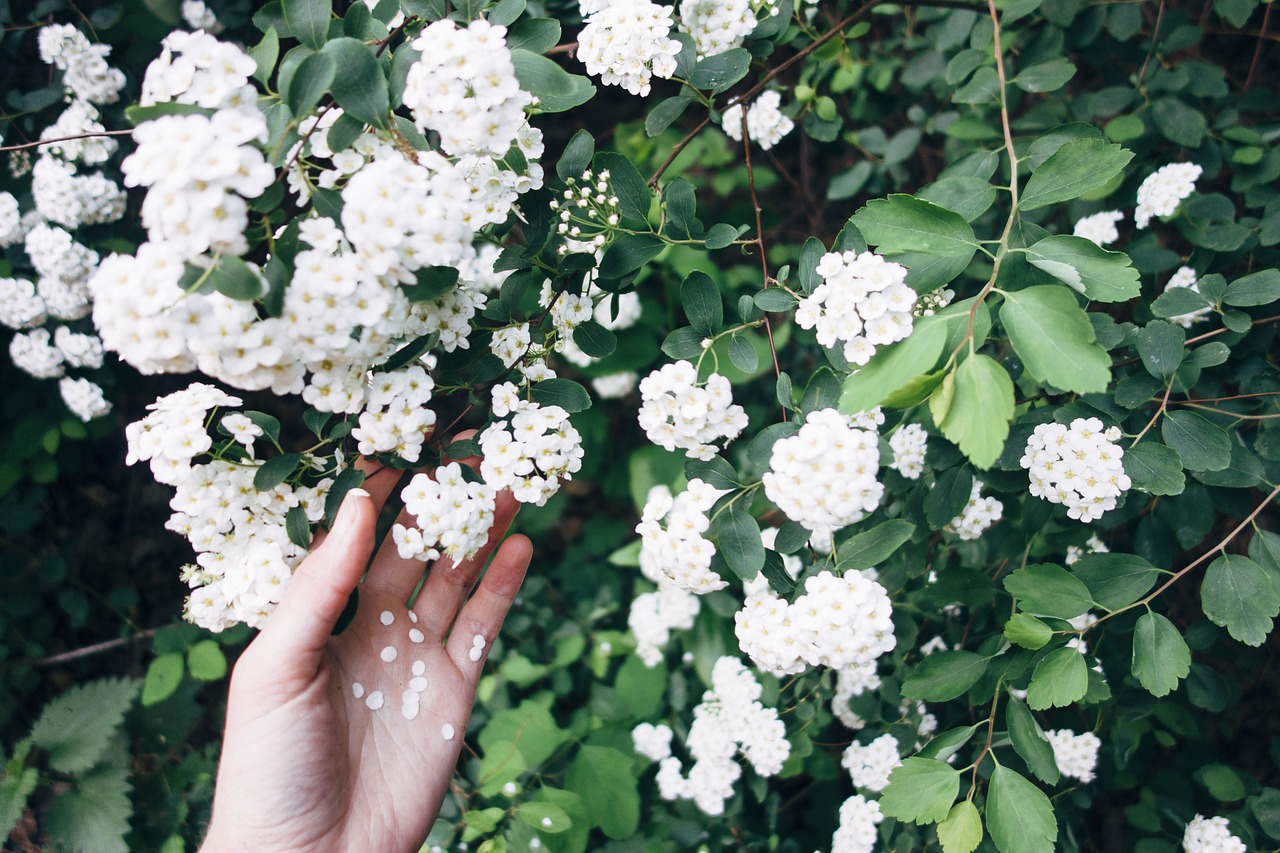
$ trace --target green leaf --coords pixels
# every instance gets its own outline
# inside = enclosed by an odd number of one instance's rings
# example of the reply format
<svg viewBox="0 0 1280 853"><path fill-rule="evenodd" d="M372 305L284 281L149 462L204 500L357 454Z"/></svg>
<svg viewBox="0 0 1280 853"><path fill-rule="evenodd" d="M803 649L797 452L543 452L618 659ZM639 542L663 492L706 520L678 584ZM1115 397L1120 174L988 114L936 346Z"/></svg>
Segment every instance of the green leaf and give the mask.
<svg viewBox="0 0 1280 853"><path fill-rule="evenodd" d="M604 279L619 279L626 275L638 270L662 252L666 245L658 235L648 234L624 234L616 239L606 251L598 268L600 277Z"/></svg>
<svg viewBox="0 0 1280 853"><path fill-rule="evenodd" d="M759 355L746 336L735 333L729 340L728 347L729 358L733 365L745 374L753 374L759 367Z"/></svg>
<svg viewBox="0 0 1280 853"><path fill-rule="evenodd" d="M1020 774L997 763L993 769L987 793L986 812L987 827L997 848L1002 853L1053 853L1058 832L1052 805L1043 791Z"/></svg>
<svg viewBox="0 0 1280 853"><path fill-rule="evenodd" d="M349 467L339 472L325 499L325 523L331 525L342 502L350 489L359 487L364 483L365 473L357 469Z"/></svg>
<svg viewBox="0 0 1280 853"><path fill-rule="evenodd" d="M792 294L781 288L776 287L764 289L754 294L753 303L763 311L776 312L788 311L797 305L797 300Z"/></svg>
<svg viewBox="0 0 1280 853"><path fill-rule="evenodd" d="M1006 724L1013 747L1019 756L1023 758L1032 774L1045 783L1051 785L1056 784L1059 779L1059 772L1052 746L1027 706L1019 699L1010 694L1006 708Z"/></svg>
<svg viewBox="0 0 1280 853"><path fill-rule="evenodd" d="M860 570L874 567L882 563L910 539L916 527L911 523L902 519L892 519L882 523L871 529L860 533L839 544L837 552L837 567L842 570Z"/></svg>
<svg viewBox="0 0 1280 853"><path fill-rule="evenodd" d="M652 137L659 135L674 123L687 109L695 100L685 95L675 95L664 99L656 104L646 117L644 128L647 136Z"/></svg>
<svg viewBox="0 0 1280 853"><path fill-rule="evenodd" d="M126 712L137 696L140 687L138 680L109 678L74 686L47 704L31 731L31 740L48 754L49 767L61 773L78 774L99 761L116 735ZM177 656L178 670L181 678L181 656Z"/></svg>
<svg viewBox="0 0 1280 853"><path fill-rule="evenodd" d="M1138 271L1132 267L1130 258L1122 252L1109 251L1082 237L1053 235L1039 241L1024 251L1031 265L1043 270L1092 300L1107 302L1120 302L1139 296L1141 290Z"/></svg>
<svg viewBox="0 0 1280 853"><path fill-rule="evenodd" d="M559 21L552 18L526 18L515 23L508 29L507 45L510 50L523 49L535 54L543 54L558 43L561 35L561 26Z"/></svg>
<svg viewBox="0 0 1280 853"><path fill-rule="evenodd" d="M1152 441L1147 441L1126 450L1122 461L1125 472L1131 479L1134 488L1156 495L1179 495L1185 490L1185 481L1181 460L1177 452L1165 446Z"/></svg>
<svg viewBox="0 0 1280 853"><path fill-rule="evenodd" d="M1160 428L1166 445L1177 451L1185 468L1194 471L1217 471L1227 468L1230 463L1232 443L1227 432L1200 415L1186 410L1167 410Z"/></svg>
<svg viewBox="0 0 1280 853"><path fill-rule="evenodd" d="M401 288L412 303L433 302L456 288L459 278L459 272L456 268L447 266L426 266L414 272L415 284L402 284Z"/></svg>
<svg viewBox="0 0 1280 853"><path fill-rule="evenodd" d="M272 27L267 29L262 38L255 46L247 51L248 55L255 61L256 66L253 77L263 84L267 83L279 57L280 41L277 31Z"/></svg>
<svg viewBox="0 0 1280 853"><path fill-rule="evenodd" d="M216 265L208 275L205 287L237 301L252 301L261 297L265 289L264 279L258 270L237 256L223 255L218 260Z"/></svg>
<svg viewBox="0 0 1280 853"><path fill-rule="evenodd" d="M1111 374L1111 361L1104 349L1096 344L1093 326L1071 292L1061 287L1051 285L1033 287L1005 294L1005 301L1000 310L1000 318L1028 373L1039 381L1061 389L1082 393L1100 392L1106 390Z"/></svg>
<svg viewBox="0 0 1280 853"><path fill-rule="evenodd" d="M1067 619L1076 617L1088 611L1094 604L1088 588L1082 581L1060 566L1052 564L1031 564L1008 575L1004 581L1004 588L1019 601L1019 610L1038 615Z"/></svg>
<svg viewBox="0 0 1280 853"><path fill-rule="evenodd" d="M130 845L125 842L130 830L129 819L132 814L129 783L130 761L124 741L117 741L108 752L107 758L80 775L71 788L59 790L49 805L42 827L59 850L71 853L128 853Z"/></svg>
<svg viewBox="0 0 1280 853"><path fill-rule="evenodd" d="M1182 146L1193 148L1199 147L1208 129L1206 118L1202 113L1173 97L1165 97L1152 102L1151 115L1163 135L1168 139Z"/></svg>
<svg viewBox="0 0 1280 853"><path fill-rule="evenodd" d="M1015 613L1004 626L1003 635L1011 643L1032 650L1038 650L1048 643L1053 637L1053 630L1038 618L1026 613Z"/></svg>
<svg viewBox="0 0 1280 853"><path fill-rule="evenodd" d="M1005 369L991 357L979 353L966 359L955 372L952 396L940 420L935 410L934 416L944 436L957 445L977 468L986 470L999 458L1009 431L1009 423L1014 413L1014 394L1013 383ZM947 388L945 379L939 391Z"/></svg>
<svg viewBox="0 0 1280 853"><path fill-rule="evenodd" d="M1064 57L1059 56L1020 71L1011 82L1028 93L1042 93L1055 91L1065 85L1076 73L1076 67Z"/></svg>
<svg viewBox="0 0 1280 853"><path fill-rule="evenodd" d="M254 477L254 488L261 492L270 491L282 483L294 472L301 460L301 454L296 452L281 454L268 460L258 467Z"/></svg>
<svg viewBox="0 0 1280 853"><path fill-rule="evenodd" d="M500 743L513 743L528 767L537 768L549 759L570 737L569 732L559 728L545 707L532 700L524 700L518 707L496 712L481 731L478 737L480 748L486 754L501 751Z"/></svg>
<svg viewBox="0 0 1280 853"><path fill-rule="evenodd" d="M1109 611L1125 607L1147 593L1154 585L1159 575L1157 569L1141 557L1131 554L1111 552L1107 553L1088 553L1081 556L1071 567L1071 573L1083 581L1095 603Z"/></svg>
<svg viewBox="0 0 1280 853"><path fill-rule="evenodd" d="M1204 614L1215 624L1226 628L1234 639L1251 646L1261 646L1273 627L1273 619L1280 611L1280 596L1271 578L1262 567L1246 556L1224 553L1209 566L1201 586L1201 602Z"/></svg>
<svg viewBox="0 0 1280 853"><path fill-rule="evenodd" d="M711 523L707 534L731 570L744 580L754 579L764 565L765 552L758 523L749 513L737 508L730 508L720 512Z"/></svg>
<svg viewBox="0 0 1280 853"><path fill-rule="evenodd" d="M35 789L39 781L39 774L36 768L24 768L17 772L0 774L0 838L8 839L14 827L23 816L29 796Z"/></svg>
<svg viewBox="0 0 1280 853"><path fill-rule="evenodd" d="M946 324L940 321L930 322L933 318L924 318L907 338L889 346L880 348L868 363L845 379L838 409L847 414L870 410L881 403L912 380L934 368L942 354L947 338Z"/></svg>
<svg viewBox="0 0 1280 853"><path fill-rule="evenodd" d="M324 46L323 55L332 56L336 67L343 72L333 78L331 89L334 99L347 115L380 129L388 128L391 108L387 79L382 66L370 47L360 40L348 37L333 39Z"/></svg>
<svg viewBox="0 0 1280 853"><path fill-rule="evenodd" d="M1133 335L1138 352L1145 367L1150 374L1166 383L1170 381L1185 357L1185 332L1180 326L1162 321L1151 321Z"/></svg>
<svg viewBox="0 0 1280 853"><path fill-rule="evenodd" d="M572 827L572 821L563 809L552 803L524 802L517 809L517 814L524 822L541 832L552 833L561 833Z"/></svg>
<svg viewBox="0 0 1280 853"><path fill-rule="evenodd" d="M869 244L878 246L881 253L912 252L970 259L978 246L973 230L960 215L937 205L905 194L894 194L885 199L873 200L854 214L850 220Z"/></svg>
<svg viewBox="0 0 1280 853"><path fill-rule="evenodd" d="M1190 313L1205 308L1210 307L1211 303L1203 294L1189 287L1169 287L1151 303L1151 310L1156 317L1167 318Z"/></svg>
<svg viewBox="0 0 1280 853"><path fill-rule="evenodd" d="M1121 172L1133 157L1132 153L1118 145L1097 137L1070 140L1060 147L1033 172L1020 197L1018 204L1020 210L1030 210L1074 199L1106 185Z"/></svg>
<svg viewBox="0 0 1280 853"><path fill-rule="evenodd" d="M578 179L589 167L595 152L593 135L585 129L579 129L570 139L556 165L557 174L563 181L571 178Z"/></svg>
<svg viewBox="0 0 1280 853"><path fill-rule="evenodd" d="M732 245L738 237L738 229L725 223L719 223L708 229L704 242L705 247L710 250L722 249Z"/></svg>
<svg viewBox="0 0 1280 853"><path fill-rule="evenodd" d="M462 820L468 828L482 834L494 833L505 814L503 809L496 807L490 807L483 809L475 809L467 810L462 816Z"/></svg>
<svg viewBox="0 0 1280 853"><path fill-rule="evenodd" d="M1229 284L1223 297L1225 303L1232 306L1243 307L1265 305L1280 299L1280 269L1267 269L1244 276Z"/></svg>
<svg viewBox="0 0 1280 853"><path fill-rule="evenodd" d="M527 7L527 0L500 0L485 13L485 18L492 24L507 27L514 23L525 11Z"/></svg>
<svg viewBox="0 0 1280 853"><path fill-rule="evenodd" d="M595 358L604 358L613 353L617 347L617 336L611 331L593 320L588 320L575 327L572 333L573 340L586 355Z"/></svg>
<svg viewBox="0 0 1280 853"><path fill-rule="evenodd" d="M185 670L183 656L175 652L157 656L148 667L143 686L141 701L144 706L150 706L159 703L173 695L181 683Z"/></svg>
<svg viewBox="0 0 1280 853"><path fill-rule="evenodd" d="M966 465L945 470L938 478L933 487L926 493L923 506L926 518L932 530L940 530L957 517L968 503L972 493L973 475Z"/></svg>
<svg viewBox="0 0 1280 853"><path fill-rule="evenodd" d="M293 35L309 48L317 51L322 48L327 38L332 11L332 0L283 0L283 11L285 19Z"/></svg>
<svg viewBox="0 0 1280 853"><path fill-rule="evenodd" d="M532 109L541 113L559 113L587 103L595 94L595 87L588 78L567 72L553 60L523 48L517 48L510 51L515 75L522 89L538 98L538 104Z"/></svg>
<svg viewBox="0 0 1280 853"><path fill-rule="evenodd" d="M960 780L959 772L943 761L912 756L907 758L890 772L888 784L880 798L880 811L887 816L918 824L934 823L945 819L959 792Z"/></svg>
<svg viewBox="0 0 1280 853"><path fill-rule="evenodd" d="M954 699L966 692L986 672L988 659L970 651L938 651L929 655L909 673L903 683L902 692L904 696L929 702L942 702Z"/></svg>
<svg viewBox="0 0 1280 853"><path fill-rule="evenodd" d="M623 215L642 222L647 220L651 203L651 191L646 182L634 163L624 155L613 152L604 152L596 154L594 161L597 172L605 168L610 172L609 183L618 199Z"/></svg>
<svg viewBox="0 0 1280 853"><path fill-rule="evenodd" d="M553 405L558 406L570 413L585 411L591 407L590 397L582 385L571 380L559 378L540 381L530 387L530 398L542 406Z"/></svg>
<svg viewBox="0 0 1280 853"><path fill-rule="evenodd" d="M1082 654L1074 648L1063 647L1050 653L1036 665L1027 693L1027 701L1031 709L1043 710L1053 707L1064 707L1076 702L1084 696L1088 688L1088 668Z"/></svg>
<svg viewBox="0 0 1280 853"><path fill-rule="evenodd" d="M1144 688L1157 697L1163 697L1176 689L1179 681L1190 673L1191 659L1190 650L1178 629L1165 616L1149 611L1141 616L1135 625L1133 639L1132 671Z"/></svg>
<svg viewBox="0 0 1280 853"><path fill-rule="evenodd" d="M938 824L937 831L944 853L970 853L978 847L984 836L981 818L977 808L972 801L966 799L955 804L948 814L946 819Z"/></svg>
<svg viewBox="0 0 1280 853"><path fill-rule="evenodd" d="M708 337L718 331L723 322L723 305L720 293L715 283L705 272L693 271L685 280L681 286L681 303L691 325L701 333Z"/></svg>
<svg viewBox="0 0 1280 853"><path fill-rule="evenodd" d="M638 827L640 814L640 798L630 756L618 750L601 746L583 745L569 767L565 787L580 796L590 817L610 839L622 839L632 836Z"/></svg>
<svg viewBox="0 0 1280 853"><path fill-rule="evenodd" d="M213 640L206 639L196 643L187 651L187 660L188 670L195 679L208 682L222 679L227 674L227 662L224 654L218 643Z"/></svg>
<svg viewBox="0 0 1280 853"><path fill-rule="evenodd" d="M751 53L740 46L721 53L706 57L696 63L688 82L695 88L713 93L719 93L729 88L745 76L750 67Z"/></svg>
<svg viewBox="0 0 1280 853"><path fill-rule="evenodd" d="M934 737L925 744L918 753L920 757L933 758L946 762L970 741L981 723L973 725L952 729Z"/></svg>

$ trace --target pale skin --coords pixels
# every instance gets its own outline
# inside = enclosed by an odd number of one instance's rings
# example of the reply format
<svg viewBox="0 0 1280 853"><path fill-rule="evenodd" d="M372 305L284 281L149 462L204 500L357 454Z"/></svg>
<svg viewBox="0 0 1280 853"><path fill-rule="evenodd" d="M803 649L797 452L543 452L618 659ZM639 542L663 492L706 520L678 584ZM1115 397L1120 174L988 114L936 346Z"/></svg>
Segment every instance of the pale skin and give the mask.
<svg viewBox="0 0 1280 853"><path fill-rule="evenodd" d="M531 554L530 542L521 535L502 540L519 506L509 493L500 494L489 544L473 559L454 566L445 558L431 567L419 596L408 606L424 570L422 562L401 559L389 539L374 554L376 516L397 485L399 471L381 470L366 481L367 494L348 494L328 536L298 568L281 603L237 663L231 680L226 725L209 830L202 853L282 851L417 851L429 832L452 777L485 660L524 576ZM414 661L423 661L427 683L416 718L408 720L402 712L402 692L408 689ZM353 622L338 636L330 635L353 589L359 588L359 606ZM385 705L375 712L365 705L369 691L383 691ZM387 664L380 656L387 645L397 648L397 659ZM476 635L485 638L483 653L472 659ZM418 644L408 636L413 627L426 637ZM366 695L356 699L351 687L359 681ZM476 582L491 553L494 557L478 586ZM384 610L395 617L390 626L382 624ZM445 739L444 726L452 726L453 738Z"/></svg>

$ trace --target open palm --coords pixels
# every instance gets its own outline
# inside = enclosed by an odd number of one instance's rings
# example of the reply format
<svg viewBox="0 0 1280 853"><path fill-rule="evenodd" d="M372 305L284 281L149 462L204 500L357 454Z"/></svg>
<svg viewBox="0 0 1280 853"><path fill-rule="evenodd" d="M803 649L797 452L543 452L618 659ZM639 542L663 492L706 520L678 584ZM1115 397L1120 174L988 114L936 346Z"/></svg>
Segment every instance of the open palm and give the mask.
<svg viewBox="0 0 1280 853"><path fill-rule="evenodd" d="M471 593L481 569L508 529L518 506L508 493L499 496L490 542L472 559L453 567L446 558L433 565L417 598L408 606L424 570L422 562L401 559L389 540L372 560L377 515L396 485L399 472L384 470L368 478L366 494L349 493L328 537L299 567L281 604L237 663L231 684L226 728L210 830L202 850L402 851L418 849L435 818L454 769L484 661L525 573L531 551L527 538L515 536L503 542L479 586ZM329 634L356 585L360 602L353 621L339 636Z"/></svg>

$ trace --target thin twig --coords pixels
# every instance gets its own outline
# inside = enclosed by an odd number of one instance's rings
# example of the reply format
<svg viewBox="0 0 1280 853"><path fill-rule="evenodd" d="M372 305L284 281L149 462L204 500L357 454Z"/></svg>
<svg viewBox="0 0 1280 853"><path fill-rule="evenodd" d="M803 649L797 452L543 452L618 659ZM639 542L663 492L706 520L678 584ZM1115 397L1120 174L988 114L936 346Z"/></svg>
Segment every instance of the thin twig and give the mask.
<svg viewBox="0 0 1280 853"><path fill-rule="evenodd" d="M1263 20L1258 36L1258 39L1248 73L1242 90L1248 92L1253 82L1261 59L1264 43L1267 38L1267 29L1274 4L1267 4Z"/></svg>
<svg viewBox="0 0 1280 853"><path fill-rule="evenodd" d="M102 642L81 648L40 659L35 662L35 667L44 667L53 666L110 651L125 646L130 645L138 640L149 639L155 634L155 629L148 629L130 636Z"/></svg>
<svg viewBox="0 0 1280 853"><path fill-rule="evenodd" d="M1155 52L1161 24L1165 7L1164 0L1161 0L1151 37L1152 43L1141 69L1135 84L1135 88L1140 88L1150 61Z"/></svg>
<svg viewBox="0 0 1280 853"><path fill-rule="evenodd" d="M762 275L762 288L767 289L771 283L768 267L762 222L762 209L758 200L751 157L751 140L748 126L746 109L741 109L741 119L744 154L750 195L755 217L756 235L755 241L759 252ZM776 377L780 379L781 373L771 327L770 313L766 311L763 318ZM787 421L787 408L783 404L781 408L783 422Z"/></svg>
<svg viewBox="0 0 1280 853"><path fill-rule="evenodd" d="M33 142L17 144L6 146L0 146L0 152L23 150L62 142L94 138L129 135L134 132L131 130L116 130L112 131L104 131L45 139Z"/></svg>

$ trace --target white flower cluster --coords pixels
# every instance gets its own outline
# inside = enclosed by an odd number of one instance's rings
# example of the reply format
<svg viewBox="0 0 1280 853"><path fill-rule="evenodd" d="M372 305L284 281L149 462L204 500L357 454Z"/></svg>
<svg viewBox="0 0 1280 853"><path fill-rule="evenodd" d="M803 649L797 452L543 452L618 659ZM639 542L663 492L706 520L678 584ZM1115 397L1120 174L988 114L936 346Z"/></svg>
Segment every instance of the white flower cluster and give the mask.
<svg viewBox="0 0 1280 853"><path fill-rule="evenodd" d="M350 433L358 443L359 452L364 455L388 452L393 453L410 462L418 461L428 428L435 424L436 413L425 405L431 400L434 381L421 364L413 364L397 370L375 374L372 379L365 410L360 414L358 425ZM436 559L436 555L422 559Z"/></svg>
<svg viewBox="0 0 1280 853"><path fill-rule="evenodd" d="M63 72L63 85L74 98L98 104L115 103L127 81L123 72L110 66L105 58L111 53L111 46L91 43L73 24L53 24L41 28L38 38L38 47L41 59Z"/></svg>
<svg viewBox="0 0 1280 853"><path fill-rule="evenodd" d="M842 802L839 813L839 825L832 839L831 853L871 853L878 839L876 826L884 819L877 801L867 799L861 795L854 795Z"/></svg>
<svg viewBox="0 0 1280 853"><path fill-rule="evenodd" d="M1137 205L1134 215L1137 228L1146 228L1153 216L1161 217L1172 215L1177 209L1180 203L1195 190L1195 181L1202 175L1202 167L1193 163L1174 163L1163 166L1144 180L1137 191Z"/></svg>
<svg viewBox="0 0 1280 853"><path fill-rule="evenodd" d="M977 539L990 527L1002 518L1003 504L993 496L981 497L982 484L976 479L972 485L970 498L959 514L947 524L947 528L956 532L962 540L971 541Z"/></svg>
<svg viewBox="0 0 1280 853"><path fill-rule="evenodd" d="M1091 553L1109 553L1109 549L1105 543L1095 534L1091 534L1083 547L1074 545L1068 546L1064 562L1069 566L1073 564L1086 554Z"/></svg>
<svg viewBox="0 0 1280 853"><path fill-rule="evenodd" d="M106 162L117 150L118 144L114 138L103 136L106 128L101 124L99 111L87 101L75 100L60 115L56 121L41 132L40 139L48 143L40 147L42 156L54 154L68 161L80 161L88 165L96 165ZM76 138L85 136L90 138Z"/></svg>
<svg viewBox="0 0 1280 853"><path fill-rule="evenodd" d="M1124 218L1124 213L1117 210L1098 212L1084 217L1077 221L1073 229L1073 235L1090 240L1101 248L1119 239L1117 223Z"/></svg>
<svg viewBox="0 0 1280 853"><path fill-rule="evenodd" d="M829 535L841 528L860 520L879 506L884 489L876 479L879 471L878 437L876 431L852 426L852 419L834 409L819 409L810 413L797 434L777 440L772 446L769 467L762 478L765 493L787 517L815 533Z"/></svg>
<svg viewBox="0 0 1280 853"><path fill-rule="evenodd" d="M869 690L875 690L880 687L881 679L877 672L877 665L874 661L844 669L838 670L835 688L831 701L832 713L849 729L859 730L866 726L866 722L850 708L849 700Z"/></svg>
<svg viewBox="0 0 1280 853"><path fill-rule="evenodd" d="M401 558L431 561L447 555L454 566L475 555L487 542L494 515L496 493L484 482L469 482L463 477L461 464L453 462L436 468L434 476L423 473L416 474L401 493L406 509L415 519L415 525L410 527L397 523L393 525L391 534Z"/></svg>
<svg viewBox="0 0 1280 853"><path fill-rule="evenodd" d="M1121 431L1116 427L1104 430L1102 422L1096 418L1076 418L1068 426L1052 423L1038 425L1028 440L1020 465L1029 470L1031 495L1068 507L1069 517L1085 522L1094 521L1116 506L1116 501L1131 485L1131 480L1124 472L1122 461L1124 450L1116 443Z"/></svg>
<svg viewBox="0 0 1280 853"><path fill-rule="evenodd" d="M649 95L652 76L668 80L676 71L675 57L680 51L680 43L670 37L672 25L672 9L646 0L614 0L602 3L585 0L580 5L585 24L579 35L577 55L590 75L598 75L604 85L619 85L636 95Z"/></svg>
<svg viewBox="0 0 1280 853"><path fill-rule="evenodd" d="M635 752L655 762L660 762L672 755L671 748L673 733L672 729L666 724L654 725L648 722L637 725L632 731L632 738Z"/></svg>
<svg viewBox="0 0 1280 853"><path fill-rule="evenodd" d="M816 268L823 281L811 294L801 299L795 314L796 323L805 329L816 329L818 342L827 348L842 344L845 360L857 365L865 365L875 353L877 348L907 338L913 326L913 311L917 297L915 291L905 283L906 268L868 251L860 254L850 251L825 253Z"/></svg>
<svg viewBox="0 0 1280 853"><path fill-rule="evenodd" d="M597 174L588 168L580 177L570 177L565 180L566 186L561 199L553 199L548 206L558 218L557 233L567 239L559 248L560 255L575 252L591 252L603 248L611 232L620 222L620 203L610 186L610 171L604 168Z"/></svg>
<svg viewBox="0 0 1280 853"><path fill-rule="evenodd" d="M927 450L927 434L920 424L911 423L902 425L888 440L895 457L890 466L908 479L917 480L923 472L923 465Z"/></svg>
<svg viewBox="0 0 1280 853"><path fill-rule="evenodd" d="M652 668L662 661L664 649L669 641L671 630L690 630L700 610L700 597L668 582L660 584L656 591L639 594L632 602L628 617L628 625L636 640L636 654L647 667Z"/></svg>
<svg viewBox="0 0 1280 853"><path fill-rule="evenodd" d="M28 258L38 277L36 289L44 313L62 320L75 320L86 316L91 308L91 299L88 288L88 282L99 262L98 254L75 240L70 233L61 228L40 223L27 232L24 247Z"/></svg>
<svg viewBox="0 0 1280 853"><path fill-rule="evenodd" d="M704 535L711 523L706 514L723 493L699 479L690 480L686 490L674 498L667 489L651 489L643 509L641 522L635 529L641 536L640 566L645 575L652 578L661 577L679 589L696 594L703 594L724 588L728 583L709 567L716 552L715 546Z"/></svg>
<svg viewBox="0 0 1280 853"><path fill-rule="evenodd" d="M1166 291L1172 288L1187 288L1196 293L1200 293L1196 271L1191 266L1179 266L1166 285ZM1167 318L1169 322L1177 323L1185 328L1190 328L1193 324L1202 320L1209 316L1213 310L1209 305L1187 313L1173 316Z"/></svg>
<svg viewBox="0 0 1280 853"><path fill-rule="evenodd" d="M838 670L871 667L870 672L862 669L860 675L869 680L874 677L874 662L883 654L892 650L896 644L892 621L892 606L884 587L861 572L850 572L841 577L824 570L806 581L803 594L790 604L774 595L767 587L753 592L735 616L735 628L741 649L764 671L787 674L803 671L806 665L825 666Z"/></svg>
<svg viewBox="0 0 1280 853"><path fill-rule="evenodd" d="M1247 853L1248 848L1240 839L1231 833L1227 819L1220 816L1208 818L1198 814L1186 825L1182 843L1185 853Z"/></svg>
<svg viewBox="0 0 1280 853"><path fill-rule="evenodd" d="M893 735L886 733L866 744L855 741L848 746L842 756L841 764L848 771L855 787L873 792L881 792L888 785L890 772L902 763L899 753L899 743Z"/></svg>
<svg viewBox="0 0 1280 853"><path fill-rule="evenodd" d="M150 63L144 76L140 100L141 106L151 106L170 101L215 110L255 106L257 93L248 80L256 69L256 61L234 44L220 41L208 32L174 30L162 42L162 53Z"/></svg>
<svg viewBox="0 0 1280 853"><path fill-rule="evenodd" d="M757 21L751 0L682 0L679 7L680 15L680 30L693 38L698 58L716 55L740 46L756 27Z"/></svg>
<svg viewBox="0 0 1280 853"><path fill-rule="evenodd" d="M1063 776L1077 779L1086 784L1094 780L1101 740L1094 734L1088 731L1078 735L1068 729L1045 731L1045 735L1052 746L1055 762Z"/></svg>
<svg viewBox="0 0 1280 853"><path fill-rule="evenodd" d="M746 115L747 132L750 140L759 145L762 150L768 150L774 146L794 128L794 121L780 111L781 95L777 90L768 90L763 93L747 108ZM724 111L722 118L722 127L727 135L735 141L742 141L742 105L735 104Z"/></svg>
<svg viewBox="0 0 1280 853"><path fill-rule="evenodd" d="M207 384L195 383L187 388L160 398L146 408L152 413L126 427L126 437L128 444L127 465L148 460L154 478L161 483L175 486L191 472L191 459L212 448L212 441L205 428L206 413L214 408L239 406L243 401Z"/></svg>
<svg viewBox="0 0 1280 853"><path fill-rule="evenodd" d="M75 165L50 153L39 157L32 171L32 195L38 214L44 218L69 228L116 221L123 216L125 209L124 189L100 172L79 174Z"/></svg>
<svg viewBox="0 0 1280 853"><path fill-rule="evenodd" d="M59 391L64 403L75 416L86 422L107 414L112 410L112 403L105 398L104 390L90 379L65 377L59 381Z"/></svg>
<svg viewBox="0 0 1280 853"><path fill-rule="evenodd" d="M692 363L683 360L663 365L640 381L640 389L643 401L638 414L639 422L650 441L671 452L681 447L689 458L709 460L726 444L731 441L746 427L748 421L744 408L733 403L729 380L716 373L711 373L702 386L697 383L698 371Z"/></svg>
<svg viewBox="0 0 1280 853"><path fill-rule="evenodd" d="M544 405L520 398L513 383L502 383L492 389L492 415L498 420L486 427L477 438L483 452L481 473L486 483L496 491L510 489L517 500L541 506L559 490L561 479L570 479L581 467L583 452L580 433L570 424L568 412L560 406Z"/></svg>
<svg viewBox="0 0 1280 853"><path fill-rule="evenodd" d="M776 776L791 752L786 737L786 730L775 709L760 704L761 685L739 659L726 656L718 659L712 670L712 689L704 693L701 703L694 710L694 721L684 744L695 761L686 778L679 758L673 756L664 757L660 762L657 780L661 797L668 800L690 799L705 813L713 816L723 814L725 801L733 796L733 785L741 776L742 768L734 759L735 754L742 754L760 776Z"/></svg>
<svg viewBox="0 0 1280 853"><path fill-rule="evenodd" d="M206 31L212 34L216 34L222 31L223 26L214 13L209 9L204 0L183 0L181 11L184 20L189 27Z"/></svg>
<svg viewBox="0 0 1280 853"><path fill-rule="evenodd" d="M508 152L525 122L524 108L531 103L532 97L520 88L505 39L506 29L479 18L463 28L444 18L425 27L412 45L421 55L408 71L403 99L420 129L437 131L443 151L455 156L478 154L501 157Z"/></svg>
<svg viewBox="0 0 1280 853"><path fill-rule="evenodd" d="M40 328L27 333L15 335L10 342L9 353L15 366L37 379L59 378L64 373L63 356L58 347L52 344L48 329Z"/></svg>

